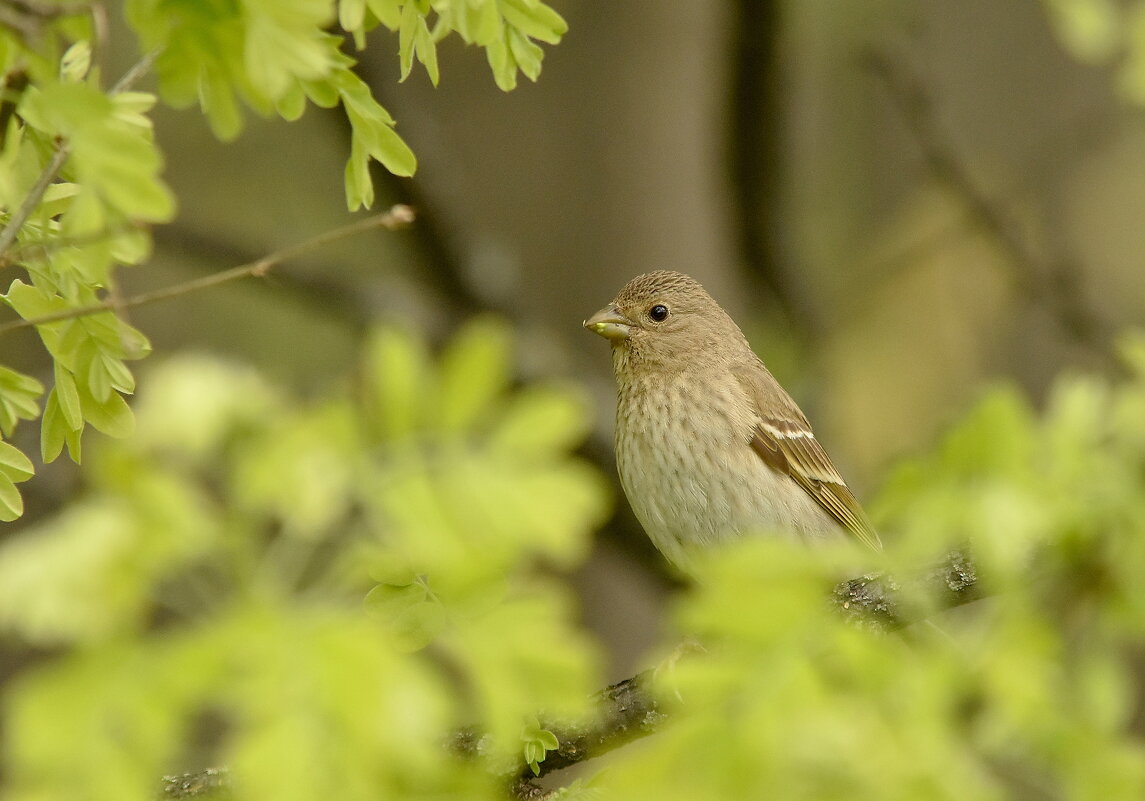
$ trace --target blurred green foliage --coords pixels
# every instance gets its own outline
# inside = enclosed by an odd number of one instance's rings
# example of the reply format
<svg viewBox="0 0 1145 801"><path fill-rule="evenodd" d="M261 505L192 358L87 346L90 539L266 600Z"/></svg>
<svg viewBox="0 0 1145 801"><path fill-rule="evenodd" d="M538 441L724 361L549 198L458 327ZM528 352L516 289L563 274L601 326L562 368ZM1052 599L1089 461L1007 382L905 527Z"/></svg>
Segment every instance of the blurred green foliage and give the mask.
<svg viewBox="0 0 1145 801"><path fill-rule="evenodd" d="M0 299L25 321L33 321L53 364L53 384L43 404L41 457L52 462L66 446L72 459L80 461L82 434L88 425L116 437L132 430L131 411L123 398L135 389L126 361L146 356L150 347L142 334L113 313L69 319L104 301L116 267L146 263L152 247L145 225L172 221L177 201L160 175L164 157L153 137L150 112L158 100L180 108L197 103L219 139L232 139L242 131L245 109L296 121L310 103L323 108L342 107L351 128L350 155L345 168L345 194L350 211L374 204L374 190L368 167L373 159L398 176L414 174L416 156L396 132L394 120L354 71L356 61L342 50L352 43L362 49L367 32L381 25L396 32L403 79L417 58L437 84L436 43L453 33L485 50L497 85L512 90L519 71L536 80L543 54L537 42L558 43L567 27L562 18L540 0L341 0L246 0L237 3L194 0L128 0L119 7L135 39L111 42L104 3L17 4L6 11L0 30L1 119L0 150L0 267L19 265L26 275L11 280ZM40 418L42 384L5 368L0 378L0 436L10 438L18 420ZM24 504L14 484L30 477L33 464L9 444L0 441L0 521L21 516ZM101 58L112 48L138 54L139 64L109 89ZM158 86L156 94L131 90L153 62Z"/></svg>
<svg viewBox="0 0 1145 801"><path fill-rule="evenodd" d="M1060 377L1041 415L1010 386L991 390L933 453L899 468L877 504L884 531L899 534L888 555L888 564L902 571L969 539L989 599L900 636L843 625L825 597L853 563L853 553L809 552L780 542L754 541L713 557L698 588L679 603L675 617L679 631L699 634L709 651L662 672L668 697L683 699L676 721L612 765L601 781L615 798L914 799L1140 798L1145 789L1145 745L1141 732L1141 643L1145 628L1145 385L1145 338L1137 334L1124 342L1125 378L1113 382L1081 374Z"/></svg>
<svg viewBox="0 0 1145 801"><path fill-rule="evenodd" d="M154 368L137 404L138 429L130 440L97 442L89 454L87 490L68 509L8 540L0 551L0 622L6 639L51 650L3 688L5 798L152 799L160 774L210 762L228 765L242 797L258 799L494 797L501 787L495 774L462 761L443 747L451 732L466 724L490 735L482 749L497 764L538 763L551 743L534 716L582 716L598 680L595 648L577 627L568 591L537 568L570 568L586 555L590 533L609 512L607 485L588 465L568 453L585 435L589 418L584 397L572 387L546 383L510 389L511 339L500 320L478 319L459 332L436 363L419 339L399 329L380 329L371 337L356 385L311 405L293 402L249 370L196 356L172 360ZM214 745L196 752L191 743L205 725Z"/></svg>
<svg viewBox="0 0 1145 801"><path fill-rule="evenodd" d="M1125 98L1136 104L1145 103L1145 1L1121 2L1117 0L1044 0L1051 23L1066 49L1079 61L1100 65L1112 65L1116 68L1119 88Z"/></svg>
<svg viewBox="0 0 1145 801"><path fill-rule="evenodd" d="M136 435L92 448L88 490L78 502L0 548L0 623L9 639L51 649L8 684L3 697L7 798L151 798L159 774L207 762L229 765L240 798L501 797L501 773L540 765L556 744L552 721L588 714L587 699L597 680L595 647L578 627L566 588L537 568L574 566L609 506L601 477L568 452L585 434L588 416L580 393L558 384L510 388L512 342L505 324L487 317L470 323L436 358L408 331L382 327L369 339L359 379L341 393L303 405L285 397L251 371L202 358L172 360L154 369L139 400ZM660 732L612 756L607 769L561 797L686 798L1137 798L1145 789L1145 748L1140 736L1140 648L1145 622L1145 336L1122 342L1124 374L1116 380L1068 374L1058 380L1040 414L1012 387L994 388L930 453L897 469L874 508L892 544L884 565L906 571L969 539L989 598L968 609L897 634L844 625L828 600L833 584L856 570L855 550L807 549L761 537L713 554L673 613L677 634L699 635L706 648L657 673L665 702L676 710ZM463 761L444 746L461 725L483 733L486 762Z"/></svg>

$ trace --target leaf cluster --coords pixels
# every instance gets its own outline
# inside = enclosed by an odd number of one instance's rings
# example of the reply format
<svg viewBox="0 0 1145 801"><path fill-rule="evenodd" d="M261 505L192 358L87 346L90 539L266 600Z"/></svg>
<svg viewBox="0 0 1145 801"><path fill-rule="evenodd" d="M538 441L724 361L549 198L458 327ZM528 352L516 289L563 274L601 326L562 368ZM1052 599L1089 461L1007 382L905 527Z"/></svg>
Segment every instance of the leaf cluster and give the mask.
<svg viewBox="0 0 1145 801"><path fill-rule="evenodd" d="M3 694L5 798L152 798L160 775L205 764L226 764L243 798L494 797L504 781L493 766L543 760L546 739L532 715L584 715L597 680L595 648L575 626L571 599L555 581L538 577L537 564L563 569L578 563L609 506L605 484L591 468L568 453L584 436L589 418L583 397L570 387L548 384L510 389L511 339L500 321L481 318L461 331L437 360L407 331L380 328L366 347L359 383L334 396L307 405L290 400L252 371L210 359L186 357L156 367L139 398L137 434L127 441L102 441L90 451L89 487L80 501L7 542L0 552L0 625L6 638L52 649L53 655L10 681ZM483 731L484 767L448 752L443 743L462 725Z"/></svg>
<svg viewBox="0 0 1145 801"><path fill-rule="evenodd" d="M1041 414L1010 386L994 389L947 435L934 452L899 467L882 494L877 511L890 544L890 572L918 565L954 544L971 541L987 600L897 635L845 623L826 599L833 582L855 570L855 554L801 550L772 540L746 543L711 559L698 589L680 602L676 615L678 630L699 636L708 652L660 671L666 700L680 707L672 723L635 754L623 755L599 781L618 797L786 798L790 799L1049 798L1138 798L1145 790L1145 746L1139 724L1143 700L1139 645L1145 628L1145 426L1145 339L1136 334L1122 345L1125 375L1117 382L1079 374L1059 377Z"/></svg>
<svg viewBox="0 0 1145 801"><path fill-rule="evenodd" d="M519 71L535 81L543 54L536 42L557 43L568 26L541 0L341 0L125 0L122 9L133 40L113 43L101 18L104 3L16 4L5 14L21 23L0 27L0 222L0 268L20 268L0 300L24 321L32 322L52 361L52 386L45 400L43 382L4 368L0 375L0 436L9 441L18 421L42 418L41 458L50 463L67 446L70 457L80 461L82 434L88 426L118 437L131 431L131 413L124 399L135 387L126 362L147 355L146 337L113 313L82 316L109 296L116 267L142 264L150 257L152 241L145 226L171 221L177 202L161 176L163 156L153 136L150 112L158 100L179 108L197 104L218 137L229 140L241 133L247 111L296 121L310 105L342 109L352 129L344 190L351 211L374 203L371 161L399 176L413 175L417 158L395 130L395 121L356 73L347 45L365 46L367 32L381 25L397 33L403 79L417 59L438 83L436 44L452 33L484 49L499 87L512 89ZM24 512L16 484L32 475L32 461L0 439L0 520L11 521ZM111 48L140 54L140 63L109 89L102 62ZM151 67L157 75L157 92L133 91L132 85Z"/></svg>

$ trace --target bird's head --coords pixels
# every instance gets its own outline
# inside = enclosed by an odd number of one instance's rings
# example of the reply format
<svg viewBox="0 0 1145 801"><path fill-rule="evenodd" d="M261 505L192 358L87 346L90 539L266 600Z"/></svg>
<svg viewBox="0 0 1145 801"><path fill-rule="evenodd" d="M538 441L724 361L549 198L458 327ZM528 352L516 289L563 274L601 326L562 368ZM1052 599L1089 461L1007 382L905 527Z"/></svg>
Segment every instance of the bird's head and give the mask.
<svg viewBox="0 0 1145 801"><path fill-rule="evenodd" d="M669 365L679 365L717 350L723 341L745 342L739 327L697 281L681 273L669 271L655 271L638 276L623 287L612 302L584 322L585 328L610 340L619 366L620 362L636 361Z"/></svg>

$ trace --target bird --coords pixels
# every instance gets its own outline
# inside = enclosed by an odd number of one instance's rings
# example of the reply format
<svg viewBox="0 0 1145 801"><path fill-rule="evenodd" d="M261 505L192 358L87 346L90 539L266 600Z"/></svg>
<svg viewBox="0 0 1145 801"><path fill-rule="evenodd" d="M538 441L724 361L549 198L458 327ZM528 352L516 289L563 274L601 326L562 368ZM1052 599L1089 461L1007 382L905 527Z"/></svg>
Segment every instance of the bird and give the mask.
<svg viewBox="0 0 1145 801"><path fill-rule="evenodd" d="M755 354L738 325L698 281L680 272L658 270L637 276L627 283L609 304L583 322L584 327L610 341L617 392L615 451L621 485L637 518L658 550L681 572L692 573L697 556L715 546L755 533L770 533L812 543L848 535L872 549L881 550L881 541L858 501L815 436L805 415Z"/></svg>

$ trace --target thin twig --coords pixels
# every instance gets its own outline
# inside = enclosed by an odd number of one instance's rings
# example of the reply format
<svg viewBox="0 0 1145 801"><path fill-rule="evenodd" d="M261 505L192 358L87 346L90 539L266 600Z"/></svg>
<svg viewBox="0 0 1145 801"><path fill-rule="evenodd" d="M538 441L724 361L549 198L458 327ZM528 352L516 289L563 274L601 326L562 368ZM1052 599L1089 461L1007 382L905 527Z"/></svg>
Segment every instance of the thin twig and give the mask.
<svg viewBox="0 0 1145 801"><path fill-rule="evenodd" d="M80 16L86 12L83 7L48 6L19 0L8 0L0 3L0 25L19 34L26 44L30 45L41 33L45 25L61 17Z"/></svg>
<svg viewBox="0 0 1145 801"><path fill-rule="evenodd" d="M161 51L157 48L147 53L120 78L108 94L115 95L130 90L141 77L150 71Z"/></svg>
<svg viewBox="0 0 1145 801"><path fill-rule="evenodd" d="M0 3L0 25L10 30L18 33L25 43L29 43L40 34L41 20L25 15Z"/></svg>
<svg viewBox="0 0 1145 801"><path fill-rule="evenodd" d="M6 255L14 242L20 230L40 203L49 186L54 182L68 157L70 149L64 141L57 141L55 152L20 206L0 233L0 263L4 263Z"/></svg>
<svg viewBox="0 0 1145 801"><path fill-rule="evenodd" d="M8 0L7 4L22 13L48 20L60 17L71 16L80 16L85 13L82 7L72 7L56 2L41 2L37 0Z"/></svg>
<svg viewBox="0 0 1145 801"><path fill-rule="evenodd" d="M101 85L104 78L104 71L107 59L108 43L110 37L109 30L109 22L107 9L104 3L98 0L92 0L90 7L90 15L92 26L92 51L91 68L96 71Z"/></svg>
<svg viewBox="0 0 1145 801"><path fill-rule="evenodd" d="M262 277L279 264L317 250L333 242L380 228L396 230L413 222L414 212L411 207L398 204L385 212L320 234L312 238L259 258L255 261L175 285L125 298L119 301L107 299L97 303L31 318L14 321L0 326L0 336L20 329L78 318L120 309L132 308L173 298L247 277Z"/></svg>

